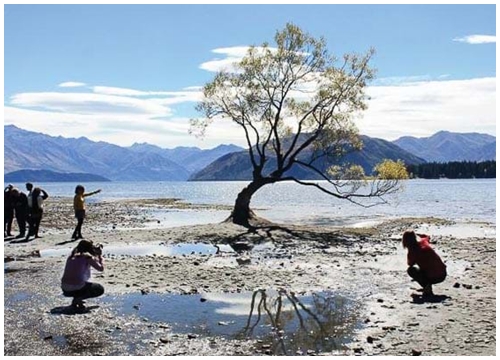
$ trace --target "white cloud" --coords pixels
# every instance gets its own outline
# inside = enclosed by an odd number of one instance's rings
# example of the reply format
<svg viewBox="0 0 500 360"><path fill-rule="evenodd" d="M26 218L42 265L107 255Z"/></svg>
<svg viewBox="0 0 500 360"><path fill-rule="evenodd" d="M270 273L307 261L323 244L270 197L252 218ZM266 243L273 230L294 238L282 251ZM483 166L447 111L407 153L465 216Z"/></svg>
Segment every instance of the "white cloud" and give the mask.
<svg viewBox="0 0 500 360"><path fill-rule="evenodd" d="M108 95L127 96L135 96L133 97L142 96L147 96L151 95L149 93L137 90L124 88L115 87L101 86L93 86L92 89L94 93L104 94Z"/></svg>
<svg viewBox="0 0 500 360"><path fill-rule="evenodd" d="M86 85L85 83L79 82L74 82L70 81L68 82L64 82L59 84L58 86L61 87L81 87Z"/></svg>
<svg viewBox="0 0 500 360"><path fill-rule="evenodd" d="M163 105L176 104L186 102L197 102L201 100L203 96L203 94L200 87L191 87L185 91L142 91L131 89L114 87L100 86L94 86L92 88L94 92L100 94L121 96L140 97L161 96L158 98L150 99L152 102Z"/></svg>
<svg viewBox="0 0 500 360"><path fill-rule="evenodd" d="M368 109L357 122L361 133L390 140L406 135L421 136L428 136L440 130L445 130L457 132L481 132L496 135L496 78L477 78L476 79L460 80L426 81L402 84L398 86L372 86L367 88L367 93L371 98Z"/></svg>
<svg viewBox="0 0 500 360"><path fill-rule="evenodd" d="M101 114L112 115L141 114L157 116L167 116L171 114L171 110L162 104L160 104L153 99L138 99L129 97L87 93L40 92L42 93L23 93L17 94L11 97L11 104L23 107L35 107L55 111L72 114L97 115Z"/></svg>
<svg viewBox="0 0 500 360"><path fill-rule="evenodd" d="M247 55L248 50L251 46L236 46L232 47L218 48L212 50L213 53L220 54L226 57L221 59L220 58L211 60L203 63L198 67L201 69L213 72L225 71L232 72L236 72L236 65L241 61L243 57ZM267 48L272 51L276 51L278 49L271 47ZM263 48L261 47L255 47L260 52Z"/></svg>
<svg viewBox="0 0 500 360"><path fill-rule="evenodd" d="M209 61L205 62L200 65L200 69L212 72L226 71L231 72L236 72L236 65L241 61L241 57L228 57L223 59L216 59Z"/></svg>
<svg viewBox="0 0 500 360"><path fill-rule="evenodd" d="M492 43L496 43L496 36L494 35L469 35L467 36L454 38L453 41L460 42L464 42L470 44L477 44Z"/></svg>

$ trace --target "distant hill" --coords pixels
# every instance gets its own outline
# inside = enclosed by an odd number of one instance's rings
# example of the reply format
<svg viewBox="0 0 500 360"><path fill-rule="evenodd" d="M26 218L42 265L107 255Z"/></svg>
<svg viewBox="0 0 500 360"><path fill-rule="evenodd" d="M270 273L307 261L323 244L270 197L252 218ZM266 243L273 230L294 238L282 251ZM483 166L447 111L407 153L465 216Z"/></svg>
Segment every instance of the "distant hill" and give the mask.
<svg viewBox="0 0 500 360"><path fill-rule="evenodd" d="M31 170L27 169L25 170L21 170L8 173L4 175L4 183L25 182L105 182L112 181L102 176L86 173L62 173L46 170Z"/></svg>
<svg viewBox="0 0 500 360"><path fill-rule="evenodd" d="M366 174L371 174L375 165L383 159L402 160L407 164L420 164L425 162L425 161L402 149L388 141L366 136L361 136L364 146L362 151L349 154L342 159L342 162L361 165L364 169ZM247 150L235 153L231 153L221 157L197 173L192 175L189 180L191 181L234 180L248 180L252 179L252 167ZM295 165L285 174L294 176L300 179L317 179L320 177L310 170L297 165ZM276 163L275 158L270 158L264 169L264 174L269 173ZM322 171L335 164L331 162L322 162L313 164ZM304 159L309 157L311 153L305 152L299 157Z"/></svg>
<svg viewBox="0 0 500 360"><path fill-rule="evenodd" d="M471 160L476 161L481 161L496 160L496 139L494 142L490 143L478 148L475 154L472 158Z"/></svg>
<svg viewBox="0 0 500 360"><path fill-rule="evenodd" d="M182 181L187 180L191 173L200 169L227 152L242 149L233 145L219 146L213 149L204 150L195 147L191 153L186 153L184 157L180 156L187 148L164 149L150 144L137 144L128 148L122 147L104 142L94 142L84 137L74 138L55 137L21 129L12 125L4 126L4 173L25 169L47 170L62 173L92 173L116 181Z"/></svg>
<svg viewBox="0 0 500 360"><path fill-rule="evenodd" d="M473 133L457 133L445 131L441 131L429 137L419 138L408 136L402 137L392 142L405 150L430 162L470 161L477 161L496 160L496 137L487 134Z"/></svg>
<svg viewBox="0 0 500 360"><path fill-rule="evenodd" d="M229 153L236 152L244 149L235 145L220 145L212 149L203 150L197 147L178 147L171 149L165 149L152 145L144 143L140 144L137 143L128 148L136 152L146 152L155 153L163 156L186 168L191 173L199 171L218 158Z"/></svg>

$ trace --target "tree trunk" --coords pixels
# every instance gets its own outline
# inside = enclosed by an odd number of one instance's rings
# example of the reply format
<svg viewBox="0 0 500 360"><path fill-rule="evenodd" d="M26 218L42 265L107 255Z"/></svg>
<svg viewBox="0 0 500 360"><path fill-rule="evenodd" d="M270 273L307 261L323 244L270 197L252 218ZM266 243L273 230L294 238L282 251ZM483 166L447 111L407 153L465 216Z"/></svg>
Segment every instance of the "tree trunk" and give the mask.
<svg viewBox="0 0 500 360"><path fill-rule="evenodd" d="M254 212L250 208L250 202L253 195L256 192L263 186L271 182L267 179L260 179L254 180L238 194L231 216L232 222L236 224L248 227L250 227L249 220L256 217Z"/></svg>

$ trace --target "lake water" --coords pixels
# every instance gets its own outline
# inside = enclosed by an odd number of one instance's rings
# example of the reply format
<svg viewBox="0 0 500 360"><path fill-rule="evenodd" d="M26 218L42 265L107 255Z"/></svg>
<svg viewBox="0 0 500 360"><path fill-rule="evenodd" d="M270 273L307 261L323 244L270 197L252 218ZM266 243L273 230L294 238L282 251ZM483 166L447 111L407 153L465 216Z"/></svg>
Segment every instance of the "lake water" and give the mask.
<svg viewBox="0 0 500 360"><path fill-rule="evenodd" d="M426 217L431 216L458 221L478 221L496 224L496 179L450 180L412 180L406 181L404 190L398 194L386 198L390 203L367 208L328 196L316 189L302 186L292 182L284 182L266 186L257 192L252 199L252 206L260 216L278 222L302 224L359 226L372 224L386 219L400 217ZM88 201L106 201L119 199L164 198L178 198L190 203L199 204L233 205L237 194L249 183L242 181L232 182L120 182L88 183L84 184L89 192L98 188L103 190L101 194L91 197ZM223 220L229 215L229 211L199 210L178 210L173 209L157 211L154 216L161 221L160 225L150 224L163 227L218 222ZM41 183L36 185L44 188L52 196L70 196L74 194L75 183ZM19 188L24 189L24 184L16 184Z"/></svg>

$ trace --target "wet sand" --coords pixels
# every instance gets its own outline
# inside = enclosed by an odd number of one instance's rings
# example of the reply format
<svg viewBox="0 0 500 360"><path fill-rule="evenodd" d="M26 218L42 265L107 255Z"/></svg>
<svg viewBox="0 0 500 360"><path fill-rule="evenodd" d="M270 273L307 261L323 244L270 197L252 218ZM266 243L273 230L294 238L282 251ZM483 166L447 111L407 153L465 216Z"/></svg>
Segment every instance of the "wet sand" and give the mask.
<svg viewBox="0 0 500 360"><path fill-rule="evenodd" d="M69 199L60 198L47 203L46 216L42 222L43 238L27 243L4 242L5 265L4 284L4 355L253 355L278 353L269 339L243 338L224 338L176 331L171 323L142 317L132 310L125 312L113 299L140 295L144 297L160 294L191 296L204 296L211 301L208 295L250 293L256 289L268 289L299 293L322 291L347 295L358 305L353 323L348 343L336 350L326 351L303 348L300 354L423 355L495 355L496 341L495 238L486 236L467 237L447 235L446 229L458 226L440 219L398 219L366 228L345 228L318 226L300 226L269 224L253 231L227 223L159 229L124 229L142 227L145 222L155 222L148 214L146 206L175 206L176 201L157 200L89 204L87 220L83 232L87 238L108 247L131 244L172 245L185 243L226 244L234 240L261 245L260 249L241 253L229 252L175 255L150 254L145 256L107 255L105 259L106 270L103 274L93 273L94 280L104 285L107 293L100 299L88 299L87 304L91 311L83 314L64 314L64 308L71 300L62 296L59 285L65 260L65 256L39 257L45 250L72 247L74 243L59 244L67 242L74 226ZM436 298L421 299L417 284L406 275L405 252L401 249L400 236L406 228L428 229L435 247L447 265L449 274L445 282L434 287ZM194 309L185 308L187 316ZM284 337L278 332L273 336Z"/></svg>

